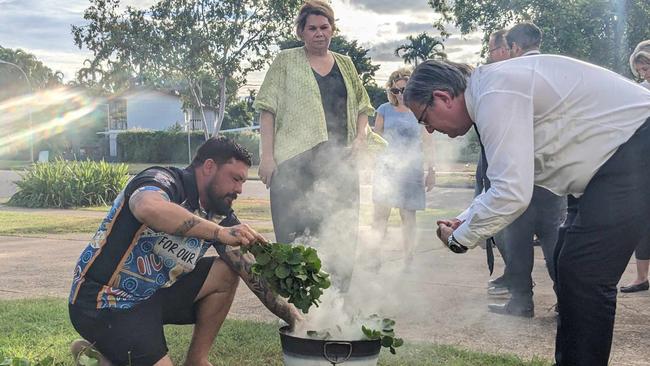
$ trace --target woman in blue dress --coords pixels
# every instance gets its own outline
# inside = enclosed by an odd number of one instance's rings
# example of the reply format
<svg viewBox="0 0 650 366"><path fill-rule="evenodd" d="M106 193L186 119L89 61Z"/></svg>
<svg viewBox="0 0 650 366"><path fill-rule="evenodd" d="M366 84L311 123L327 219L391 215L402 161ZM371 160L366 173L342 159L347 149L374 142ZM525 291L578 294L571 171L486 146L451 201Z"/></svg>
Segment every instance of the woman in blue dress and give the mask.
<svg viewBox="0 0 650 366"><path fill-rule="evenodd" d="M373 229L383 237L385 236L387 223L392 208L399 208L401 219L405 261L408 266L412 260L416 237L416 210L425 210L425 186L428 193L435 185L435 172L433 161L431 134L423 133L423 127L417 123L417 119L403 103L403 91L411 73L409 69L402 68L392 73L386 85L389 102L381 105L377 110L374 131L383 136L388 143L387 147L377 158L373 181L373 194L374 212ZM425 179L424 172L425 168L427 172Z"/></svg>

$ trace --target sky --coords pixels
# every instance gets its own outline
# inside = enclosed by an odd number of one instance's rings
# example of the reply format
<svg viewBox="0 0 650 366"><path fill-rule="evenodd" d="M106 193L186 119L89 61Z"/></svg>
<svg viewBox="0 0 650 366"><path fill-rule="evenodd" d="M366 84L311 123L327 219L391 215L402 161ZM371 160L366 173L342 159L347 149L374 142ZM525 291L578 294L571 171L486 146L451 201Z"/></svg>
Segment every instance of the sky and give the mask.
<svg viewBox="0 0 650 366"><path fill-rule="evenodd" d="M71 25L83 25L83 10L90 5L88 0L0 0L0 46L13 49L20 48L33 54L49 68L63 72L65 81L73 79L76 71L81 68L85 59L93 57L87 49L78 49L74 44L71 32ZM350 40L356 40L364 47L369 49L373 63L381 65L375 77L379 85L383 85L389 74L404 63L393 55L394 48L406 42L406 36L428 31L432 35L436 34L431 25L436 19L436 15L425 0L331 0L341 34ZM450 60L473 63L480 61L480 34L472 34L462 37L456 32L444 43ZM248 74L248 84L241 89L257 88L263 79L264 71ZM156 0L122 0L121 3L144 8L150 6Z"/></svg>

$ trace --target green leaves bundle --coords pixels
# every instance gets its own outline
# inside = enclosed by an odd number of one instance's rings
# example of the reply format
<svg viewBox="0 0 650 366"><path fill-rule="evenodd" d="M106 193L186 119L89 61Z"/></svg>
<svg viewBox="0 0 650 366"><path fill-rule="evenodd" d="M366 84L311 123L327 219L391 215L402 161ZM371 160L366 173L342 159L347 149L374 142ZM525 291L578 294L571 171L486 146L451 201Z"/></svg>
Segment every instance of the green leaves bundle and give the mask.
<svg viewBox="0 0 650 366"><path fill-rule="evenodd" d="M301 245L290 245L278 243L273 243L268 245L258 244L251 245L247 250L255 256L256 262L252 268L252 273L265 279L273 292L287 299L304 313L308 313L309 309L312 305L318 306L320 297L325 289L330 287L329 275L321 270L321 262L315 249Z"/></svg>
<svg viewBox="0 0 650 366"><path fill-rule="evenodd" d="M364 334L367 338L371 340L380 339L382 347L388 348L392 354L396 354L395 348L402 346L404 344L403 339L395 337L394 327L395 321L388 318L383 318L380 322L376 321L376 322L380 329L376 329L373 327L367 327L364 325L362 325L362 330ZM374 319L378 321L378 317Z"/></svg>

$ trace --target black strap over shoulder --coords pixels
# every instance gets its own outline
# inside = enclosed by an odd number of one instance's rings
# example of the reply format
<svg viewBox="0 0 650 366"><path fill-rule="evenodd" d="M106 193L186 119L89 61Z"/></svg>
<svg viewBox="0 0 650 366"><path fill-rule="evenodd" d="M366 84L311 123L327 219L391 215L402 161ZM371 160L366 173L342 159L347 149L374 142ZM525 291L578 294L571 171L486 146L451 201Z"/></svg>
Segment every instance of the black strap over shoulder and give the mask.
<svg viewBox="0 0 650 366"><path fill-rule="evenodd" d="M478 138L481 150L481 158L483 161L483 171L482 177L484 189L487 191L490 187L490 182L486 175L488 164L483 144L481 140L480 134L475 123L474 122L473 126ZM495 238L491 237L486 240L486 248L487 262L490 275L492 275L494 267L494 259L493 246L497 246L494 239Z"/></svg>

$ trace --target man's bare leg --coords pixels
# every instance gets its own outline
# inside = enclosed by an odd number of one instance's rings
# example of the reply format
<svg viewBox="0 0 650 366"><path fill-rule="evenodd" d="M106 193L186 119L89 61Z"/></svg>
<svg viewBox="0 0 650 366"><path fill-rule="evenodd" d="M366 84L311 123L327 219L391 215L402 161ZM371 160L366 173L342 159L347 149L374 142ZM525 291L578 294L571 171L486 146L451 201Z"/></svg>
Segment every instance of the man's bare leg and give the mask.
<svg viewBox="0 0 650 366"><path fill-rule="evenodd" d="M200 291L195 300L197 307L196 323L194 327L192 339L188 351L185 364L188 366L207 366L211 364L208 361L208 354L233 301L234 297L239 281L239 276L227 265L220 259L215 259L206 279Z"/></svg>

